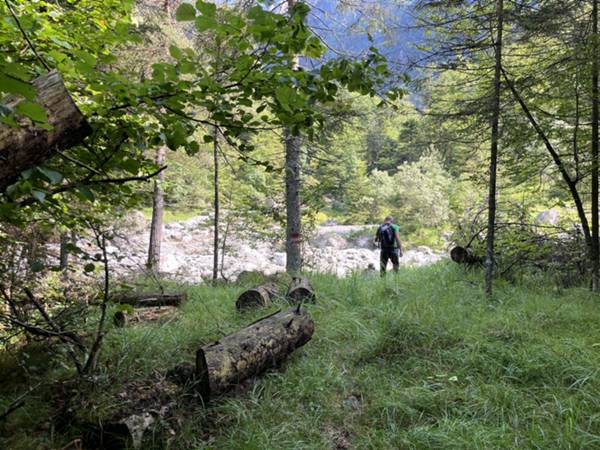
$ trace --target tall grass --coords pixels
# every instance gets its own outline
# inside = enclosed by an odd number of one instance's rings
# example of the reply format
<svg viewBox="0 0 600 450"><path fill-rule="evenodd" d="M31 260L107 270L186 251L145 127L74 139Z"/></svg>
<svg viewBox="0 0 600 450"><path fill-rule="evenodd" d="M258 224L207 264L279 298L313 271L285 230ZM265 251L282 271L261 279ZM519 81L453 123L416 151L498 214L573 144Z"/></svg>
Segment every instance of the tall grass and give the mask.
<svg viewBox="0 0 600 450"><path fill-rule="evenodd" d="M237 391L216 399L208 408L182 402L179 409L179 428L175 436L159 437L146 448L249 449L381 449L600 448L600 311L598 299L583 289L558 290L538 279L524 285L498 284L494 302L484 299L479 274L466 272L445 262L428 268L402 269L398 276L379 277L359 274L343 279L317 274L310 276L318 295L317 305L308 305L317 327L313 338L307 345L289 357L283 366L241 386ZM128 379L142 380L184 361L191 361L196 347L231 332L284 305L243 314L235 311L235 298L244 286L185 286L190 300L182 307L179 318L164 324L110 330L102 356L103 368L89 417L110 413L115 394ZM14 415L5 428L15 434L6 438L5 445L26 448L26 444L57 446L76 434L51 436L48 432L35 435L28 430L40 427L31 411L42 400L34 398L30 404Z"/></svg>

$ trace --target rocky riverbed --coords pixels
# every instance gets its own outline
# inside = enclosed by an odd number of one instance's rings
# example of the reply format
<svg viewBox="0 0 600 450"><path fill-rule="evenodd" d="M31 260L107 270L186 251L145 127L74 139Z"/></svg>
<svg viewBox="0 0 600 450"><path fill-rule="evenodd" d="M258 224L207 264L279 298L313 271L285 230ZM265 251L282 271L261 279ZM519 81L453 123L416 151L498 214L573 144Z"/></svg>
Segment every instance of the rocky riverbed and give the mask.
<svg viewBox="0 0 600 450"><path fill-rule="evenodd" d="M371 245L375 226L349 226L332 225L318 227L302 248L307 269L344 276L354 271L378 267L379 251ZM212 234L209 216L198 216L188 220L171 222L165 225L161 262L161 272L170 277L189 282L198 282L211 277L213 264L212 245ZM240 273L246 271L258 271L268 274L285 271L285 255L283 241L273 242L266 239L247 238L237 232L235 236L229 236L223 271L223 275L232 280ZM127 219L108 249L113 261L112 267L122 274L143 271L146 260L149 237L149 224L142 214L135 214ZM423 246L406 249L400 265L421 266L435 263L447 255Z"/></svg>

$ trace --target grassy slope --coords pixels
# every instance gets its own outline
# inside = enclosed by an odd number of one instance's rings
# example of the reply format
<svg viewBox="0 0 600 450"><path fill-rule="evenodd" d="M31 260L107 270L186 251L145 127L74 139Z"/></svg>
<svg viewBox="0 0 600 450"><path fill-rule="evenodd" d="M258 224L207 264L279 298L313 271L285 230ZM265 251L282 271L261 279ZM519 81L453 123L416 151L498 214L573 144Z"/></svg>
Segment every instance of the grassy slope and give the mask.
<svg viewBox="0 0 600 450"><path fill-rule="evenodd" d="M186 409L182 431L170 441L170 448L261 449L518 448L600 448L600 309L597 301L584 290L570 290L559 293L541 283L527 287L499 286L496 300L492 304L483 298L478 277L444 263L426 269L404 270L399 275L382 281L377 277L358 276L340 280L322 274L311 277L319 296L319 304L309 307L317 324L314 339L290 358L280 370L270 372L240 392L220 398L207 411ZM197 345L232 331L268 312L264 310L242 315L235 312L234 300L241 287L189 287L190 301L183 307L182 319L162 326L132 328L110 333L104 355L111 363L102 376L124 380L168 368L191 357ZM35 402L11 418L13 430L30 419ZM22 428L7 443L26 448L28 431ZM99 399L98 408L108 407L111 401Z"/></svg>

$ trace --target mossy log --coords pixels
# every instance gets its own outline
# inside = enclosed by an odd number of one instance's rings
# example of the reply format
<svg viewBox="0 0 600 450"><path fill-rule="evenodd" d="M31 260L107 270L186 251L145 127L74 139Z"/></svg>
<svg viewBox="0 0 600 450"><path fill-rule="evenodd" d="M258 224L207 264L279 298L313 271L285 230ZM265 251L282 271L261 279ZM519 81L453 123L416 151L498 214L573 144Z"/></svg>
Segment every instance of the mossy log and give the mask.
<svg viewBox="0 0 600 450"><path fill-rule="evenodd" d="M263 307L268 306L272 303L272 300L280 294L278 286L274 283L266 283L243 292L238 298L236 302L236 308L239 309L251 308L257 306Z"/></svg>
<svg viewBox="0 0 600 450"><path fill-rule="evenodd" d="M179 306L186 299L186 295L183 293L172 293L168 294L158 293L129 293L127 294L117 295L110 299L112 302L120 304L127 304L137 308L138 307L148 307L171 306Z"/></svg>
<svg viewBox="0 0 600 450"><path fill-rule="evenodd" d="M462 264L468 264L470 265L475 264L479 264L483 263L484 258L479 256L475 256L471 248L467 247L456 246L451 250L450 255L452 260L457 263Z"/></svg>
<svg viewBox="0 0 600 450"><path fill-rule="evenodd" d="M180 383L191 382L204 401L208 401L211 396L228 391L250 377L257 375L278 364L296 349L302 346L310 340L314 331L314 323L305 309L294 307L287 310L274 313L259 320L239 331L224 337L215 343L200 347L196 353L196 365L191 371L189 366L180 366L170 371L170 375Z"/></svg>
<svg viewBox="0 0 600 450"><path fill-rule="evenodd" d="M52 126L51 130L39 128L26 117L19 120L20 127L16 128L5 124L0 124L0 192L18 180L20 173L36 165L41 164L51 157L59 150L68 148L79 143L93 131L64 86L61 75L54 70L35 79L32 84L37 93L35 101L43 107L47 115L48 123ZM4 105L10 108L14 108L24 99L15 96L7 99Z"/></svg>
<svg viewBox="0 0 600 450"><path fill-rule="evenodd" d="M313 287L310 283L308 279L303 277L294 277L291 282L288 289L286 297L292 304L311 303L316 303L316 295Z"/></svg>

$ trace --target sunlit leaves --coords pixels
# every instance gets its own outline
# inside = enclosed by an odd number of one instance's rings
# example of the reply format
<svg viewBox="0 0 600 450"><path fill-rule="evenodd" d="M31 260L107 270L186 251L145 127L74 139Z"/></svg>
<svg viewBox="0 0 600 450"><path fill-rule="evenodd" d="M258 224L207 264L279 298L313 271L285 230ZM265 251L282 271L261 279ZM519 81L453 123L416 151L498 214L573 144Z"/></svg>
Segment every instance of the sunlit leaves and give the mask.
<svg viewBox="0 0 600 450"><path fill-rule="evenodd" d="M176 11L176 21L190 21L194 20L196 16L196 12L194 7L190 4L186 3L181 3Z"/></svg>

